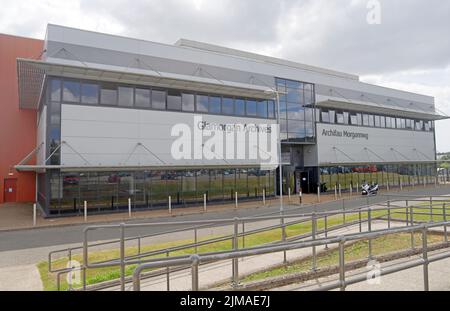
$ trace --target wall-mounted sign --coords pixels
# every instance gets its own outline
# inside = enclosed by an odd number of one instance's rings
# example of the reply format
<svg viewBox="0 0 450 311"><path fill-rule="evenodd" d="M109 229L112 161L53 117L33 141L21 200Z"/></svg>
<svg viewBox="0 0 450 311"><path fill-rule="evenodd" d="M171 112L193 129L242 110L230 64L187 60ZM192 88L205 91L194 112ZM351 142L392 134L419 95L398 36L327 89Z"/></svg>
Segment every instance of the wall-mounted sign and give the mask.
<svg viewBox="0 0 450 311"><path fill-rule="evenodd" d="M369 139L369 135L368 133L356 132L352 132L345 130L339 131L341 130L334 129L326 130L328 129L323 129L322 134L322 136L339 137L355 139L364 139L368 140Z"/></svg>

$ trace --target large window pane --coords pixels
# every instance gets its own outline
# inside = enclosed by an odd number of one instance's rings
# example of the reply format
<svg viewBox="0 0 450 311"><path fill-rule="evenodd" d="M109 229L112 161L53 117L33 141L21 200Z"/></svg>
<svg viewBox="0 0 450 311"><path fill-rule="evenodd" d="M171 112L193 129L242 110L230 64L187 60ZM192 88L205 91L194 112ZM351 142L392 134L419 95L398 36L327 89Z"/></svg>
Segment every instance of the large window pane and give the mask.
<svg viewBox="0 0 450 311"><path fill-rule="evenodd" d="M168 91L167 98L167 108L168 110L181 111L182 102L181 99L181 92L175 91Z"/></svg>
<svg viewBox="0 0 450 311"><path fill-rule="evenodd" d="M300 120L304 120L305 119L305 115L304 108L297 104L295 104L287 103L287 115L288 119Z"/></svg>
<svg viewBox="0 0 450 311"><path fill-rule="evenodd" d="M103 105L117 105L117 89L115 84L105 83L101 85L100 102Z"/></svg>
<svg viewBox="0 0 450 311"><path fill-rule="evenodd" d="M222 113L228 115L233 115L234 113L234 102L233 98L230 98L224 97L222 101Z"/></svg>
<svg viewBox="0 0 450 311"><path fill-rule="evenodd" d="M134 99L133 98L134 94L133 93L133 88L129 87L118 87L118 94L119 92L118 102L119 106L126 107L132 107Z"/></svg>
<svg viewBox="0 0 450 311"><path fill-rule="evenodd" d="M256 101L252 100L247 100L246 103L246 107L247 115L250 116L257 116L257 105Z"/></svg>
<svg viewBox="0 0 450 311"><path fill-rule="evenodd" d="M235 114L237 115L244 116L245 114L245 101L242 99L236 99L235 102Z"/></svg>
<svg viewBox="0 0 450 311"><path fill-rule="evenodd" d="M98 89L99 91L98 85L94 84L83 83L81 87L81 101L82 103L91 104L98 104L98 93L99 95Z"/></svg>
<svg viewBox="0 0 450 311"><path fill-rule="evenodd" d="M52 101L61 101L61 81L56 79L52 79L51 81L50 92L51 92L50 97Z"/></svg>
<svg viewBox="0 0 450 311"><path fill-rule="evenodd" d="M209 99L209 110L208 108L209 113L216 114L220 114L221 112L221 97L211 96Z"/></svg>
<svg viewBox="0 0 450 311"><path fill-rule="evenodd" d="M197 95L197 101L196 110L199 112L208 112L208 96L204 95Z"/></svg>
<svg viewBox="0 0 450 311"><path fill-rule="evenodd" d="M136 88L135 91L135 103L136 107L143 108L151 108L151 94L149 89L142 89Z"/></svg>
<svg viewBox="0 0 450 311"><path fill-rule="evenodd" d="M268 117L271 118L275 118L276 115L275 110L275 102L271 100L269 100L268 103Z"/></svg>
<svg viewBox="0 0 450 311"><path fill-rule="evenodd" d="M152 93L152 108L154 109L165 110L166 108L166 92L164 91L156 90L152 90L151 95Z"/></svg>
<svg viewBox="0 0 450 311"><path fill-rule="evenodd" d="M195 111L195 95L193 94L189 94L183 93L182 96L182 110L191 112Z"/></svg>
<svg viewBox="0 0 450 311"><path fill-rule="evenodd" d="M264 100L258 102L257 112L257 116L262 118L266 118L268 117L267 102L268 101Z"/></svg>
<svg viewBox="0 0 450 311"><path fill-rule="evenodd" d="M75 81L64 81L63 84L63 101L70 102L79 102L80 100L80 83Z"/></svg>

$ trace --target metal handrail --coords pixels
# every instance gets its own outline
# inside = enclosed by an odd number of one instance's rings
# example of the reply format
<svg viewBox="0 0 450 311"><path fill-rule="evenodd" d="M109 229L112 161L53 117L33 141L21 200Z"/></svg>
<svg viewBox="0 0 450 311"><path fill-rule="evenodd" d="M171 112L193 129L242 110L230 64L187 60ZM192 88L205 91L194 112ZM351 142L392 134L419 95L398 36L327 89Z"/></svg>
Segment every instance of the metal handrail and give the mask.
<svg viewBox="0 0 450 311"><path fill-rule="evenodd" d="M345 280L345 271L344 248L346 242L360 240L371 240L386 235L405 233L413 233L417 231L422 231L423 249L423 257L420 263L409 264L397 269L399 271L405 270L418 265L424 265L424 283L425 290L429 290L428 281L428 265L431 261L428 257L427 234L429 229L450 225L450 222L440 222L433 224L429 224L381 230L365 233L343 235L338 237L290 243L285 243L274 246L260 247L262 248L231 251L222 254L208 255L193 255L189 258L179 259L171 259L161 260L156 262L143 264L137 267L133 274L133 288L136 292L140 290L140 276L143 271L148 269L170 267L176 266L180 264L187 265L192 264L192 291L198 290L198 265L202 262L209 262L243 258L246 257L299 249L315 247L331 244L339 244L339 255L340 281L326 289L340 288L345 291L345 287L352 283ZM450 251L447 255L441 255L433 260L439 260L450 257ZM356 278L353 282L357 282Z"/></svg>

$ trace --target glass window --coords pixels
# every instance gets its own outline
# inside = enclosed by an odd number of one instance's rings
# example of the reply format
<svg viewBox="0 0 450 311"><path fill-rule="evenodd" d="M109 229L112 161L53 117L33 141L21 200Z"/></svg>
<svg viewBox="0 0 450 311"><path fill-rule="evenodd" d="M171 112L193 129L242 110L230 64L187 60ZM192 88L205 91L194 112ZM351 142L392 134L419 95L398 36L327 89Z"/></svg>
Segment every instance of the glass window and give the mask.
<svg viewBox="0 0 450 311"><path fill-rule="evenodd" d="M191 112L195 111L195 95L193 94L189 94L183 93L182 96L182 110L185 111L191 111Z"/></svg>
<svg viewBox="0 0 450 311"><path fill-rule="evenodd" d="M210 96L209 99L209 113L218 114L222 113L221 112L221 97L214 96Z"/></svg>
<svg viewBox="0 0 450 311"><path fill-rule="evenodd" d="M136 88L135 91L135 103L136 107L143 108L151 108L151 91L148 89L144 89Z"/></svg>
<svg viewBox="0 0 450 311"><path fill-rule="evenodd" d="M256 101L252 100L247 100L246 103L246 114L249 116L257 116L257 105Z"/></svg>
<svg viewBox="0 0 450 311"><path fill-rule="evenodd" d="M134 95L133 88L131 87L118 87L118 105L124 107L131 107L133 106L134 98L133 99Z"/></svg>
<svg viewBox="0 0 450 311"><path fill-rule="evenodd" d="M380 127L385 128L386 126L386 117L384 116L380 116Z"/></svg>
<svg viewBox="0 0 450 311"><path fill-rule="evenodd" d="M387 128L391 128L392 126L391 122L391 118L390 117L386 117L386 126Z"/></svg>
<svg viewBox="0 0 450 311"><path fill-rule="evenodd" d="M369 126L374 127L374 115L369 115Z"/></svg>
<svg viewBox="0 0 450 311"><path fill-rule="evenodd" d="M344 117L343 112L337 112L336 117L337 123L340 124L344 124Z"/></svg>
<svg viewBox="0 0 450 311"><path fill-rule="evenodd" d="M303 87L303 84L297 81L289 80L285 80L286 82L286 87L288 88L299 89Z"/></svg>
<svg viewBox="0 0 450 311"><path fill-rule="evenodd" d="M75 81L64 81L63 84L63 101L70 102L79 102L80 100L80 83Z"/></svg>
<svg viewBox="0 0 450 311"><path fill-rule="evenodd" d="M295 103L303 103L303 94L297 89L289 89L288 87L287 91L286 98L288 102Z"/></svg>
<svg viewBox="0 0 450 311"><path fill-rule="evenodd" d="M357 124L361 126L362 124L362 114L361 113L357 113Z"/></svg>
<svg viewBox="0 0 450 311"><path fill-rule="evenodd" d="M350 116L350 124L353 125L358 125L358 123L357 114L352 113Z"/></svg>
<svg viewBox="0 0 450 311"><path fill-rule="evenodd" d="M421 131L423 130L423 121L416 121L416 130Z"/></svg>
<svg viewBox="0 0 450 311"><path fill-rule="evenodd" d="M81 88L81 101L82 103L91 104L98 104L98 96L99 94L98 89L99 91L98 85L94 84L82 83Z"/></svg>
<svg viewBox="0 0 450 311"><path fill-rule="evenodd" d="M275 118L275 102L271 100L269 100L268 103L268 117L271 118Z"/></svg>
<svg viewBox="0 0 450 311"><path fill-rule="evenodd" d="M242 99L236 99L235 102L235 114L238 115L242 116L245 115L245 101Z"/></svg>
<svg viewBox="0 0 450 311"><path fill-rule="evenodd" d="M322 110L321 115L322 122L326 123L330 123L329 112L327 111L323 111Z"/></svg>
<svg viewBox="0 0 450 311"><path fill-rule="evenodd" d="M222 113L228 115L233 115L234 113L234 102L233 98L224 97L222 100Z"/></svg>
<svg viewBox="0 0 450 311"><path fill-rule="evenodd" d="M153 90L151 91L152 101L151 99L153 109L165 110L166 108L166 92L164 91L157 90Z"/></svg>
<svg viewBox="0 0 450 311"><path fill-rule="evenodd" d="M363 114L363 125L365 126L369 126L369 115L365 114Z"/></svg>
<svg viewBox="0 0 450 311"><path fill-rule="evenodd" d="M117 89L115 84L109 83L105 83L101 85L100 100L100 104L107 105L117 105Z"/></svg>
<svg viewBox="0 0 450 311"><path fill-rule="evenodd" d="M257 116L263 118L267 118L268 116L268 110L267 105L268 105L266 100L262 100L258 102L257 112Z"/></svg>
<svg viewBox="0 0 450 311"><path fill-rule="evenodd" d="M199 112L208 112L208 96L204 95L197 95L196 98L196 110Z"/></svg>
<svg viewBox="0 0 450 311"><path fill-rule="evenodd" d="M177 91L175 91L170 90L167 94L167 108L168 110L181 111L182 105L181 92Z"/></svg>
<svg viewBox="0 0 450 311"><path fill-rule="evenodd" d="M337 121L335 121L336 117L335 119L336 112L334 110L330 110L329 113L329 122L333 124Z"/></svg>
<svg viewBox="0 0 450 311"><path fill-rule="evenodd" d="M61 101L61 81L56 79L52 79L54 80L51 80L51 91L50 89L51 94L50 97L52 101Z"/></svg>
<svg viewBox="0 0 450 311"><path fill-rule="evenodd" d="M310 122L314 121L314 109L310 108L305 108L305 120L308 121L312 121Z"/></svg>
<svg viewBox="0 0 450 311"><path fill-rule="evenodd" d="M380 116L375 116L374 119L375 123L375 127L380 127L380 121L381 123L380 118Z"/></svg>
<svg viewBox="0 0 450 311"><path fill-rule="evenodd" d="M349 113L347 112L343 112L344 122L344 124L349 124Z"/></svg>
<svg viewBox="0 0 450 311"><path fill-rule="evenodd" d="M304 120L305 118L304 108L300 106L297 104L287 103L287 115L288 119L300 120Z"/></svg>

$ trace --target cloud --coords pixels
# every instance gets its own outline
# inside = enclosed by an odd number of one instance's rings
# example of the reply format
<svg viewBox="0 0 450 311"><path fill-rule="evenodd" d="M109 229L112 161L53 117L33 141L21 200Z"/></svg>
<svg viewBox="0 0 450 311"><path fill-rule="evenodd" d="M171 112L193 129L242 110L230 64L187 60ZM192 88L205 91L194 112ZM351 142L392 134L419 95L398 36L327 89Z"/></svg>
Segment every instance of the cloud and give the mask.
<svg viewBox="0 0 450 311"><path fill-rule="evenodd" d="M44 38L46 23L52 23L171 44L183 37L288 59L299 62L362 75L372 82L435 96L438 107L450 114L447 108L450 101L448 94L450 58L450 42L449 38L450 20L450 1L434 0L379 0L381 5L381 25L371 25L367 24L368 0L245 0L153 0L139 1L117 0L27 0L16 1L0 0L0 32L40 38ZM441 134L437 142L443 149L450 150L450 145Z"/></svg>

